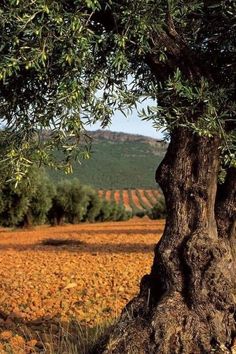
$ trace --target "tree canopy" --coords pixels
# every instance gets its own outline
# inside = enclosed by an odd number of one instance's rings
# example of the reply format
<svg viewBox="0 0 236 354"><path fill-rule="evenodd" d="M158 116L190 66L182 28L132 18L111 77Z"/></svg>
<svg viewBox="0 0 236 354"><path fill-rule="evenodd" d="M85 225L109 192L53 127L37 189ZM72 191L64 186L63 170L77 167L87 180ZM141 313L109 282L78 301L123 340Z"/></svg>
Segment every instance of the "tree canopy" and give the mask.
<svg viewBox="0 0 236 354"><path fill-rule="evenodd" d="M13 172L18 180L22 176L21 172L36 160L54 166L53 147L57 147L64 155L63 164L67 171L71 169L70 159L88 158L89 154L89 139L82 139L83 148L78 147L86 122L100 121L103 126L109 124L112 114L118 109L126 113L139 102L147 98L152 98L155 102L154 106L140 112L142 119L152 119L156 127L164 127L168 133L178 126L186 126L198 134L208 136L217 135L222 138L221 148L224 159L228 165L235 165L235 97L236 5L234 0L211 0L199 1L161 0L110 1L86 0L60 1L38 0L3 0L0 6L0 111L1 126L5 129L2 133L6 148L5 158L10 164Z"/></svg>

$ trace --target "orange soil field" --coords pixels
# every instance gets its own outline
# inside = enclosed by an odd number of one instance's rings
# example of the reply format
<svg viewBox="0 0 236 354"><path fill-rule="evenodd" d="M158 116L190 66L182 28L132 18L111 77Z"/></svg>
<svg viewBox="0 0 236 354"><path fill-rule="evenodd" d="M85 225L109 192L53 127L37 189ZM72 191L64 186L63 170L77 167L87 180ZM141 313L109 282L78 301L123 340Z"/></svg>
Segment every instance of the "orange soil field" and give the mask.
<svg viewBox="0 0 236 354"><path fill-rule="evenodd" d="M25 231L21 230L11 231L0 229L0 340L5 334L4 330L11 327L16 320L34 324L48 322L55 318L66 321L73 316L82 323L91 326L107 321L117 316L126 303L137 293L141 277L150 271L150 267L152 262L154 245L159 239L163 230L164 221L155 221L135 218L125 222L114 222L91 224L69 225L57 227L43 227ZM49 238L54 245L43 245Z"/></svg>
<svg viewBox="0 0 236 354"><path fill-rule="evenodd" d="M123 193L123 204L126 210L131 211L132 209L130 206L130 202L129 195L127 190L124 190Z"/></svg>
<svg viewBox="0 0 236 354"><path fill-rule="evenodd" d="M148 199L147 198L144 193L144 190L140 189L137 191L139 191L143 202L148 208L152 208L152 206Z"/></svg>
<svg viewBox="0 0 236 354"><path fill-rule="evenodd" d="M104 190L98 190L98 193L99 197L103 197L104 195Z"/></svg>
<svg viewBox="0 0 236 354"><path fill-rule="evenodd" d="M117 204L121 203L120 202L120 191L118 190L114 192L114 199Z"/></svg>
<svg viewBox="0 0 236 354"><path fill-rule="evenodd" d="M157 190L152 190L153 195L155 199L158 199L160 196L160 192Z"/></svg>
<svg viewBox="0 0 236 354"><path fill-rule="evenodd" d="M153 190L146 190L147 193L153 204L155 205L156 201L156 195L154 195Z"/></svg>
<svg viewBox="0 0 236 354"><path fill-rule="evenodd" d="M157 203L157 199L158 200L160 196L160 192L156 190L145 190L139 189L140 195L143 203L141 204L139 197L137 194L137 190L135 189L129 189L129 191L125 189L123 190L99 190L98 193L99 197L104 198L108 201L112 199L113 192L114 194L114 201L118 204L122 203L126 210L131 211L132 211L132 206L131 208L132 203L130 199L129 192L130 192L133 203L136 207L137 208L141 210L145 208L143 206L142 204L148 208L150 208ZM150 202L146 197L144 193L146 192L148 194L150 199L151 199L151 204ZM123 198L120 199L120 191L121 193Z"/></svg>
<svg viewBox="0 0 236 354"><path fill-rule="evenodd" d="M105 193L105 199L109 201L110 201L111 197L111 190L107 190Z"/></svg>
<svg viewBox="0 0 236 354"><path fill-rule="evenodd" d="M143 209L143 208L140 203L139 199L136 193L136 190L131 190L131 197L135 206L139 209Z"/></svg>

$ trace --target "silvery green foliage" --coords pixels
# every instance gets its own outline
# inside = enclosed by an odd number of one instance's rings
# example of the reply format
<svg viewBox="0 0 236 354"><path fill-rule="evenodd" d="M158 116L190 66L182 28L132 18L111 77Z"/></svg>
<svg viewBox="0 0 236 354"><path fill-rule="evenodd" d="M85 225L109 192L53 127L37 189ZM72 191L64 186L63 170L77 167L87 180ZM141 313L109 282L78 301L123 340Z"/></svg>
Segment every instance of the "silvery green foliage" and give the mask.
<svg viewBox="0 0 236 354"><path fill-rule="evenodd" d="M90 154L90 139L84 133L85 122L101 121L102 126L108 125L114 112L118 109L126 114L141 101L151 98L157 104L140 113L144 119L152 119L156 127L163 127L169 132L177 126L187 126L196 133L208 136L216 134L222 137L222 154L227 164L235 165L235 50L236 3L232 0L221 1L137 0L133 1L65 0L56 1L38 0L2 0L0 7L0 112L1 125L5 128L1 136L5 149L3 160L11 169L15 179L20 180L29 166L35 161L58 167L63 167L67 172L71 172L71 161L75 159L88 158ZM55 162L54 147L61 151L61 162Z"/></svg>

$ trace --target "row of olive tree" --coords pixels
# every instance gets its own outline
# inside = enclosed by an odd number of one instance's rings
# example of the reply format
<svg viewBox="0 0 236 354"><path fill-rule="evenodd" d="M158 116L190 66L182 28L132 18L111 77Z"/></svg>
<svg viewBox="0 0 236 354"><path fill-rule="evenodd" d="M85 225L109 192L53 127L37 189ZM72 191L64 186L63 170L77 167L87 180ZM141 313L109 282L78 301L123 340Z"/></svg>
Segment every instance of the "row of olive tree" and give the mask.
<svg viewBox="0 0 236 354"><path fill-rule="evenodd" d="M109 202L98 197L97 192L89 186L81 185L78 179L59 182L56 188L56 192L52 199L52 205L48 213L48 218L50 223L59 225L65 222L74 224L83 221L93 222L98 221L107 221L111 220L118 221L126 220L133 216L122 207L113 202Z"/></svg>
<svg viewBox="0 0 236 354"><path fill-rule="evenodd" d="M125 220L131 217L130 213L126 212L124 208L113 203L108 202L99 198L95 190L88 186L81 185L78 179L67 181L62 181L55 185L43 174L35 170L31 170L26 180L16 187L13 182L6 181L0 185L0 225L5 226L19 226L24 227L48 223L54 225L58 225L64 223L77 223L86 221L90 222L115 220Z"/></svg>

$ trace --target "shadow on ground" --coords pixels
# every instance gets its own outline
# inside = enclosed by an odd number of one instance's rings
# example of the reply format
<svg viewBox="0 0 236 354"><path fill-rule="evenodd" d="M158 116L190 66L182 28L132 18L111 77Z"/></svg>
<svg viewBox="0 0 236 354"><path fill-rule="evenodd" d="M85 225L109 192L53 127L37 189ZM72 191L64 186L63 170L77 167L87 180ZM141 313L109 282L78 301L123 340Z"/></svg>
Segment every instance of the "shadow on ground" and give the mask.
<svg viewBox="0 0 236 354"><path fill-rule="evenodd" d="M139 229L135 229L135 230L128 228L121 228L117 229L113 229L107 230L100 229L102 230L95 230L91 229L78 231L79 230L68 230L68 233L72 235L74 234L77 235L97 235L101 234L106 235L111 235L111 237L115 235L120 235L124 234L124 236L128 234L129 235L146 235L155 234L159 235L163 233L163 229ZM59 234L62 232L60 231L56 231L58 232L54 232L54 234Z"/></svg>
<svg viewBox="0 0 236 354"><path fill-rule="evenodd" d="M90 253L95 256L99 253L149 253L154 251L155 244L148 245L144 243L87 243L79 240L69 239L52 238L48 238L37 244L18 244L12 243L4 244L0 244L0 251L12 250L19 251L49 251L65 251L86 253Z"/></svg>

